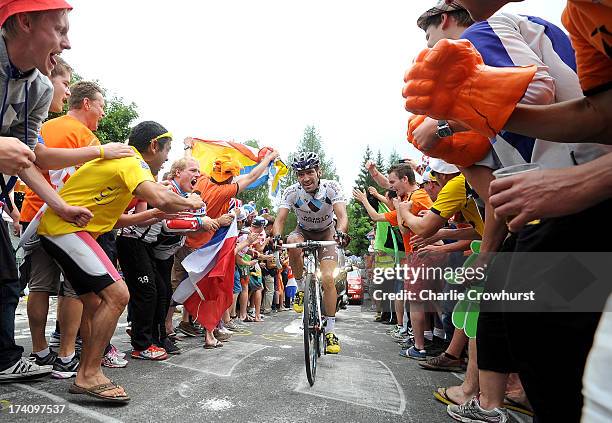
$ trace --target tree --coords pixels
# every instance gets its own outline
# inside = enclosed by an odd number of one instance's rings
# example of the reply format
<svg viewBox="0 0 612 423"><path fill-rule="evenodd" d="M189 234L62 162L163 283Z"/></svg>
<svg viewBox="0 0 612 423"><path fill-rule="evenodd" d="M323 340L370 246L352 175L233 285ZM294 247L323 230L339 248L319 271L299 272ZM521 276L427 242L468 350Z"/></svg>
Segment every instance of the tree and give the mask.
<svg viewBox="0 0 612 423"><path fill-rule="evenodd" d="M366 162L373 159L373 154L371 149L369 145L367 145L362 159L361 164L354 188L357 188L362 190L366 190L368 186L375 186L375 182L369 173L365 168Z"/></svg>
<svg viewBox="0 0 612 423"><path fill-rule="evenodd" d="M376 167L382 172L386 169L385 162L380 150L378 150L375 162Z"/></svg>
<svg viewBox="0 0 612 423"><path fill-rule="evenodd" d="M392 150L392 151L388 159L388 166L386 170L388 171L390 167L396 164L398 164L401 157L400 156L396 151L397 150Z"/></svg>
<svg viewBox="0 0 612 423"><path fill-rule="evenodd" d="M252 201L254 201L257 208L259 211L263 208L267 208L271 211L272 205L271 200L269 194L269 186L265 184L254 189L247 189L240 193L237 197L245 203ZM245 145L258 149L260 148L259 141L252 139L244 142Z"/></svg>

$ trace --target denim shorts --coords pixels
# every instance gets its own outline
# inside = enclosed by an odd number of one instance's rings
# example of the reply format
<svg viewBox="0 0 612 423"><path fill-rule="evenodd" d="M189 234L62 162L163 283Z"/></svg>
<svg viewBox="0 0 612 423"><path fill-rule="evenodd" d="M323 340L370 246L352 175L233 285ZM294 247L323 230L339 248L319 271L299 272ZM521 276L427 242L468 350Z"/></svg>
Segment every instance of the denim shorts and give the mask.
<svg viewBox="0 0 612 423"><path fill-rule="evenodd" d="M234 275L234 279L233 294L239 294L242 290L242 288L240 280L240 273L237 267L235 269Z"/></svg>

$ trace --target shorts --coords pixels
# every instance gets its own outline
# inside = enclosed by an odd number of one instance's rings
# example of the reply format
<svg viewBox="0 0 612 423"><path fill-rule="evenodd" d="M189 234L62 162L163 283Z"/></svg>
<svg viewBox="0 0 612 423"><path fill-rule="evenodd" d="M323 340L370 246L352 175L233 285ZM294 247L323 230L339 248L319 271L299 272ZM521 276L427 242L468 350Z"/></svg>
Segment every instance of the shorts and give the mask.
<svg viewBox="0 0 612 423"><path fill-rule="evenodd" d="M404 283L404 290L416 296L415 301L419 301L419 296L422 291L426 290L430 290L434 292L441 292L444 286L444 281L438 278L437 270L445 265L447 258L447 254L435 255L428 255L424 257L418 257L416 253L407 255L407 268L408 266L407 278Z"/></svg>
<svg viewBox="0 0 612 423"><path fill-rule="evenodd" d="M240 276L240 272L236 266L234 273L234 277L233 294L239 294L242 290L241 280Z"/></svg>
<svg viewBox="0 0 612 423"><path fill-rule="evenodd" d="M67 296L65 297L77 298L78 296L67 279L67 278L60 279L61 270L55 261L47 253L39 243L37 246L33 248L25 258L25 265L28 269L29 273L27 279L30 292L45 292L54 295Z"/></svg>
<svg viewBox="0 0 612 423"><path fill-rule="evenodd" d="M194 250L186 246L183 246L176 251L174 258L174 262L172 267L171 278L171 285L174 293L179 285L188 275L181 263L186 257L194 251Z"/></svg>
<svg viewBox="0 0 612 423"><path fill-rule="evenodd" d="M251 276L249 278L249 282L248 287L250 291L262 290L263 288L263 281L261 277Z"/></svg>
<svg viewBox="0 0 612 423"><path fill-rule="evenodd" d="M294 242L301 242L306 240L319 241L334 241L335 229L332 225L326 230L319 232L307 231L303 229L298 225L289 235L289 237L298 237L302 239ZM318 256L320 261L327 260L333 260L337 262L338 258L337 250L336 246L319 247Z"/></svg>
<svg viewBox="0 0 612 423"><path fill-rule="evenodd" d="M40 236L41 244L44 249L58 264L66 278L71 281L73 289L79 296L93 292L97 294L115 282L121 280L120 275L98 243L94 239L89 232L80 232L55 236Z"/></svg>
<svg viewBox="0 0 612 423"><path fill-rule="evenodd" d="M286 287L285 288L285 296L292 299L294 298L297 292L297 286L288 286Z"/></svg>

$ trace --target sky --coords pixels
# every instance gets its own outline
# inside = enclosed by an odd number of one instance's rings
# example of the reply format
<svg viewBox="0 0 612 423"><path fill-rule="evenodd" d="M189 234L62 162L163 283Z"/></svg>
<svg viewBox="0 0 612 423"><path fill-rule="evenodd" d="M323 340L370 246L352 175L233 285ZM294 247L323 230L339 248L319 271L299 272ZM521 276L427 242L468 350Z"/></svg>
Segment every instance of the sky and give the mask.
<svg viewBox="0 0 612 423"><path fill-rule="evenodd" d="M415 25L418 16L436 3L431 0L350 0L264 0L200 1L116 0L71 0L69 37L73 48L62 55L81 77L98 80L108 91L138 105L139 120L156 120L174 133L170 162L183 155L182 141L187 135L205 139L244 141L255 138L261 145L277 148L285 159L296 147L307 125L314 125L318 130L328 157L334 161L340 180L347 193L357 175L366 145L388 157L393 150L406 157L419 157L419 153L406 142L407 114L401 94L404 73L414 57L425 47L424 32ZM565 2L561 0L528 0L508 5L502 10L538 16L561 26L560 17Z"/></svg>

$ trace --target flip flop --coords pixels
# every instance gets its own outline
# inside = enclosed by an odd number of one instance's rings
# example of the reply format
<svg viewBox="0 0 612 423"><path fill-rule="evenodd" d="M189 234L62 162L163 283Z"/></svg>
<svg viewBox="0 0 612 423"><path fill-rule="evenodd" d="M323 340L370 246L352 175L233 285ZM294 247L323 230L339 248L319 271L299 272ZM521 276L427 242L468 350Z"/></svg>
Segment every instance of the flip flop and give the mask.
<svg viewBox="0 0 612 423"><path fill-rule="evenodd" d="M209 345L211 344L204 344L204 349L212 349L219 348L223 347L223 343L218 340L216 340L215 344Z"/></svg>
<svg viewBox="0 0 612 423"><path fill-rule="evenodd" d="M126 402L130 401L130 397L127 394L125 395L106 396L101 394L103 392L108 391L114 388L118 388L121 387L112 381L104 384L97 385L87 388L80 386L75 383L72 384L69 389L69 393L74 394L83 394L102 400L110 402Z"/></svg>
<svg viewBox="0 0 612 423"><path fill-rule="evenodd" d="M246 323L253 322L254 322L254 319L252 317L248 316L246 318L242 320L242 321Z"/></svg>
<svg viewBox="0 0 612 423"><path fill-rule="evenodd" d="M433 392L434 397L439 401L447 405L459 405L459 404L448 397L447 392L447 388L441 387L443 388L437 388L437 390Z"/></svg>
<svg viewBox="0 0 612 423"><path fill-rule="evenodd" d="M506 396L504 398L504 402L503 407L507 409L515 411L532 417L534 416L534 412L530 410L527 406Z"/></svg>

